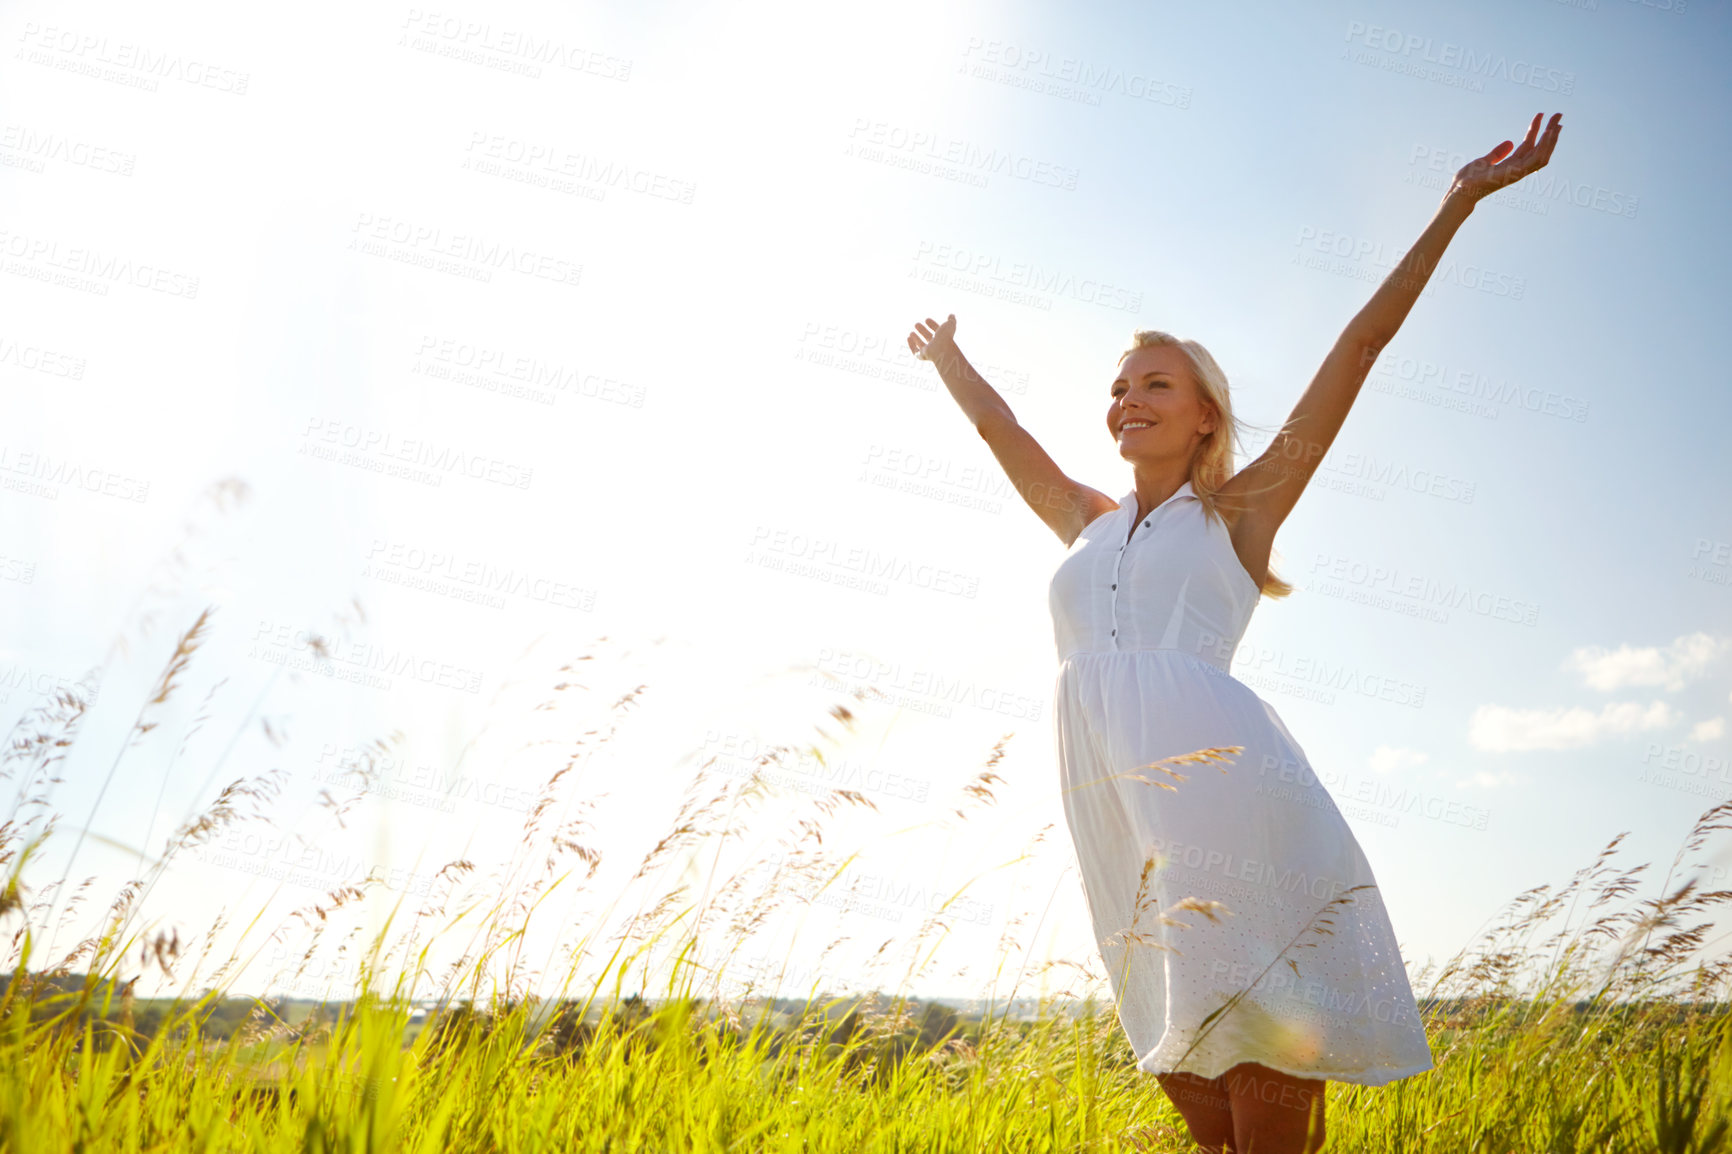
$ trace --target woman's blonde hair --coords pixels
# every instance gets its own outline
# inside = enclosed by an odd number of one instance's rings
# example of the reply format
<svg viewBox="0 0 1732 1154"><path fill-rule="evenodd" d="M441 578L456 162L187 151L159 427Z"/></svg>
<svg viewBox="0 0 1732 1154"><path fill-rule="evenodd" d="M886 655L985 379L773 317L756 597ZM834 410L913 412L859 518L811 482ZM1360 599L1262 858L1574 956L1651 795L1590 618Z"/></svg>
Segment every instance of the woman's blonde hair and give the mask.
<svg viewBox="0 0 1732 1154"><path fill-rule="evenodd" d="M1184 340L1161 330L1141 329L1133 333L1133 344L1119 357L1119 364L1132 353L1144 348L1170 346L1179 348L1186 356L1203 400L1215 410L1218 416L1216 427L1204 436L1193 458L1189 480L1207 516L1220 520L1217 495L1234 473L1234 451L1242 445L1241 422L1233 415L1229 385L1225 374L1206 348L1195 340ZM1262 594L1271 598L1285 597L1293 591L1293 586L1275 574L1271 566L1261 587Z"/></svg>

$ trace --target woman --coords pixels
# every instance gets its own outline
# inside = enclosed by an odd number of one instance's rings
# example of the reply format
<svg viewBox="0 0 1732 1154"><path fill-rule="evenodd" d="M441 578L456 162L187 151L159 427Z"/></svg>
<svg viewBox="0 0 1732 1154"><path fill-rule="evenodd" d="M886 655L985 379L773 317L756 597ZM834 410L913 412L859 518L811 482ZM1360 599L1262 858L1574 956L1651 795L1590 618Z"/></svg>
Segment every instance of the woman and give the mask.
<svg viewBox="0 0 1732 1154"><path fill-rule="evenodd" d="M1430 225L1341 335L1282 428L1259 458L1232 474L1234 420L1226 379L1203 346L1155 331L1139 330L1110 387L1107 426L1134 472L1135 488L1118 501L1063 474L954 345L955 317L917 324L907 340L914 354L935 364L947 387L1035 512L1070 548L1049 587L1060 665L1055 682L1055 733L1066 812L1094 928L1113 984L1119 1018L1143 1071L1153 1072L1203 1148L1275 1154L1321 1147L1325 1081L1380 1085L1433 1068L1423 1027L1372 871L1340 813L1274 710L1227 670L1260 595L1283 596L1292 589L1268 567L1273 538L1334 440L1371 365L1396 333L1460 225L1482 197L1546 165L1559 138L1561 113L1542 132L1539 114L1519 147L1507 140L1460 170Z"/></svg>

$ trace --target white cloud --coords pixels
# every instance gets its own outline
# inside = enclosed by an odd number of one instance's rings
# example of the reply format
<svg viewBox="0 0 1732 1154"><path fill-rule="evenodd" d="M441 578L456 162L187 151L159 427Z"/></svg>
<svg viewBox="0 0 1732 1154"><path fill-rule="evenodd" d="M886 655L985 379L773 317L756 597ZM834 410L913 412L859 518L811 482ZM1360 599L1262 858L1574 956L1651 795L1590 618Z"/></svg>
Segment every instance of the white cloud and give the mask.
<svg viewBox="0 0 1732 1154"><path fill-rule="evenodd" d="M1691 729L1690 740L1697 742L1705 742L1717 740L1725 735L1725 722L1723 718L1712 718L1698 723Z"/></svg>
<svg viewBox="0 0 1732 1154"><path fill-rule="evenodd" d="M1583 707L1526 710L1492 705L1481 705L1471 718L1469 740L1475 748L1495 752L1571 749L1589 745L1607 737L1675 725L1682 716L1665 702L1656 701L1646 706L1634 702L1608 703L1597 712Z"/></svg>
<svg viewBox="0 0 1732 1154"><path fill-rule="evenodd" d="M1402 767L1422 764L1428 760L1428 755L1419 751L1385 745L1379 745L1368 758L1369 768L1379 773L1386 773Z"/></svg>
<svg viewBox="0 0 1732 1154"><path fill-rule="evenodd" d="M1701 676L1717 657L1732 647L1732 639L1714 637L1702 631L1680 637L1665 647L1635 647L1625 644L1612 651L1598 646L1578 647L1564 663L1564 668L1581 673L1588 687L1604 691L1612 691L1629 686L1659 685L1670 691L1682 689L1688 682Z"/></svg>

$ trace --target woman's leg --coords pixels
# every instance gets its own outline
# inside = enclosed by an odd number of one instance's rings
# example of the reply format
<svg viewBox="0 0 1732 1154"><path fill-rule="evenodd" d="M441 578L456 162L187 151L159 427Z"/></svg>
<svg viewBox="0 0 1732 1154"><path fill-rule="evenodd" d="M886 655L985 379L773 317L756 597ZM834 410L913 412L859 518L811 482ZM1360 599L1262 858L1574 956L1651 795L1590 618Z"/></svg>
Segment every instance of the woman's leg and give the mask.
<svg viewBox="0 0 1732 1154"><path fill-rule="evenodd" d="M1159 1084L1182 1116L1193 1140L1208 1154L1225 1154L1233 1149L1234 1122L1225 1076L1208 1080L1189 1073L1156 1074Z"/></svg>
<svg viewBox="0 0 1732 1154"><path fill-rule="evenodd" d="M1325 1080L1297 1078L1254 1063L1240 1063L1222 1076L1231 1105L1233 1154L1310 1154L1322 1148L1324 1137Z"/></svg>

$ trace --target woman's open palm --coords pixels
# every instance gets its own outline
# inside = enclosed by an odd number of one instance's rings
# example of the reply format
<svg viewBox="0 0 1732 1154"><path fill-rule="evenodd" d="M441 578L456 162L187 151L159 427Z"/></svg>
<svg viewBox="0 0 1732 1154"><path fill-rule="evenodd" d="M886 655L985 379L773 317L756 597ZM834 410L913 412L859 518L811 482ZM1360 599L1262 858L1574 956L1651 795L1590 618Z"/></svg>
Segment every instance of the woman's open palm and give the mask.
<svg viewBox="0 0 1732 1154"><path fill-rule="evenodd" d="M917 322L914 330L907 338L910 350L919 359L932 360L939 355L956 348L954 341L956 319L953 313L941 324L929 317L923 322Z"/></svg>
<svg viewBox="0 0 1732 1154"><path fill-rule="evenodd" d="M1561 113L1555 113L1542 136L1540 130L1543 114L1537 112L1521 145L1517 147L1508 139L1483 156L1470 162L1457 173L1454 188L1477 200L1523 178L1547 164L1555 147L1561 128Z"/></svg>

